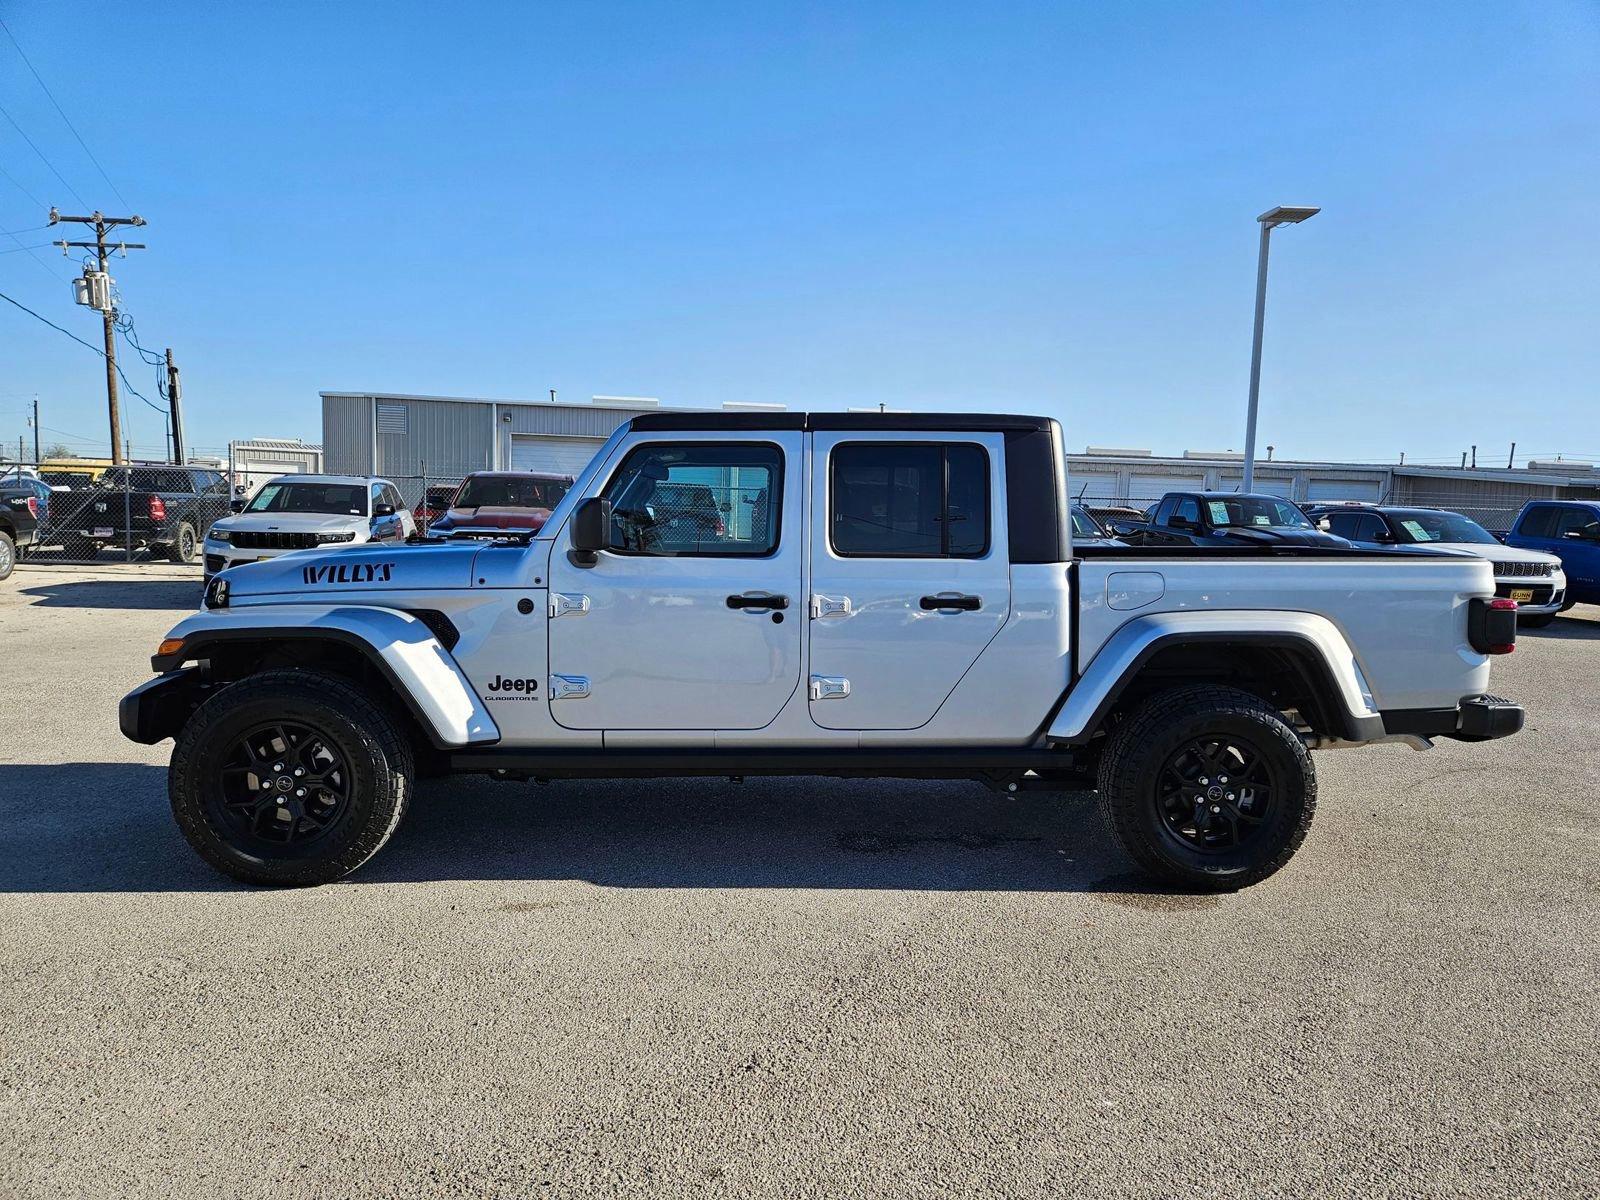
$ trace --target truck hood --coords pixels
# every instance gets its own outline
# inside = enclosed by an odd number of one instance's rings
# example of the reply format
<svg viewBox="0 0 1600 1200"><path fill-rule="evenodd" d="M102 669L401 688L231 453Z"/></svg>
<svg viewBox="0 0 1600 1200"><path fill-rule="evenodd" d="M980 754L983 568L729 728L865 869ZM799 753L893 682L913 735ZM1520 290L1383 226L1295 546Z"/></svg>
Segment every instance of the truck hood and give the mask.
<svg viewBox="0 0 1600 1200"><path fill-rule="evenodd" d="M480 543L470 542L362 543L343 549L294 551L263 562L233 566L223 572L229 583L230 602L255 596L291 597L300 602L335 600L352 592L464 589L472 586L474 558L484 549Z"/></svg>
<svg viewBox="0 0 1600 1200"><path fill-rule="evenodd" d="M211 527L227 531L320 533L327 532L345 532L367 528L367 518L358 515L309 513L274 513L263 512L238 514L219 520Z"/></svg>
<svg viewBox="0 0 1600 1200"><path fill-rule="evenodd" d="M1226 537L1247 544L1269 544L1348 548L1352 545L1347 539L1315 529L1230 527L1226 531Z"/></svg>
<svg viewBox="0 0 1600 1200"><path fill-rule="evenodd" d="M550 509L539 507L482 506L450 508L435 524L441 533L462 528L488 528L539 531L552 513Z"/></svg>

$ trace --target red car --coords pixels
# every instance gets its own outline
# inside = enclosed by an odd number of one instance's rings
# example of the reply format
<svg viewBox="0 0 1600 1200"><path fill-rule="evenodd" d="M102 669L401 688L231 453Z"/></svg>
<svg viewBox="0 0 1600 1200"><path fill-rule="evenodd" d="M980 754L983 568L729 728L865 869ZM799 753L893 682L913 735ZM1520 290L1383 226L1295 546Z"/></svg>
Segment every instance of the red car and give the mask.
<svg viewBox="0 0 1600 1200"><path fill-rule="evenodd" d="M428 528L431 534L447 537L467 530L537 532L575 481L571 476L521 471L488 471L468 474L449 502L448 510Z"/></svg>

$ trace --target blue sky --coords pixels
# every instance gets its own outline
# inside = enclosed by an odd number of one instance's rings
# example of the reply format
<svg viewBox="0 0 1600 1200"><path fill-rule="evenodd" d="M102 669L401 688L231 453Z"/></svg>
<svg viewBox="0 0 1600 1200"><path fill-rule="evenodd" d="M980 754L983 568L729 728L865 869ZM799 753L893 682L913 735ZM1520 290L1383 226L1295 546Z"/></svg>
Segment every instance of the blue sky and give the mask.
<svg viewBox="0 0 1600 1200"><path fill-rule="evenodd" d="M240 436L320 436L319 389L513 397L635 394L691 406L744 398L818 409L860 405L1048 412L1065 420L1069 445L1149 446L1161 452L1242 446L1258 213L1276 203L1323 205L1317 219L1275 235L1260 438L1282 457L1453 460L1473 441L1489 461L1529 452L1600 456L1600 6L1589 1L1403 4L151 4L125 15L0 0L0 14L118 189L149 222L144 250L112 269L145 344L173 347L184 369L190 440L203 448ZM0 303L0 435L14 447L31 394L40 394L47 442L105 438L103 373L90 351ZM2 34L0 102L77 193L108 212L122 206ZM31 247L50 239L34 199L75 212L81 204L1 118L0 226ZM0 290L94 342L98 320L70 303L70 262L0 236ZM130 402L135 452L162 447L158 414ZM127 353L134 385L154 399L154 377Z"/></svg>

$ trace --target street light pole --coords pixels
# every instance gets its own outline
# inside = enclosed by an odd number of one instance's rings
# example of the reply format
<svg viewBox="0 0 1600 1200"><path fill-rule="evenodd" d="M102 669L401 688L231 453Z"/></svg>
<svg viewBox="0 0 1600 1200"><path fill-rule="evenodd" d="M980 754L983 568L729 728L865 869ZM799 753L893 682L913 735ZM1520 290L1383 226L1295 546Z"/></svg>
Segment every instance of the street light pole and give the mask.
<svg viewBox="0 0 1600 1200"><path fill-rule="evenodd" d="M1269 252L1271 230L1281 224L1296 224L1316 215L1321 209L1314 207L1277 206L1257 218L1260 228L1253 336L1242 490L1247 493L1253 490L1257 422Z"/></svg>

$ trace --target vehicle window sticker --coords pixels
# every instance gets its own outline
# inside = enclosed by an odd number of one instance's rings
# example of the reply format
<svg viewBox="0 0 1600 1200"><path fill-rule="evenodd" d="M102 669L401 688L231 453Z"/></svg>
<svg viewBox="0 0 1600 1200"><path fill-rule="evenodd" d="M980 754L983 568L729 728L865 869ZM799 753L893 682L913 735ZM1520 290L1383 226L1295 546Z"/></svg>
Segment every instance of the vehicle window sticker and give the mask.
<svg viewBox="0 0 1600 1200"><path fill-rule="evenodd" d="M1400 522L1406 530L1416 541L1423 542L1436 540L1422 524L1412 519L1405 519Z"/></svg>
<svg viewBox="0 0 1600 1200"><path fill-rule="evenodd" d="M1218 525L1229 525L1229 516L1226 501L1213 500L1208 502L1212 523Z"/></svg>

